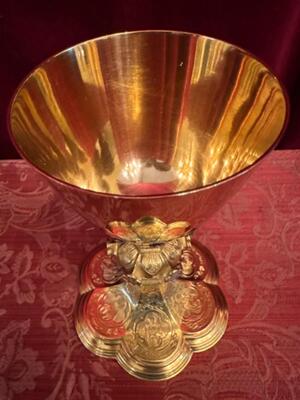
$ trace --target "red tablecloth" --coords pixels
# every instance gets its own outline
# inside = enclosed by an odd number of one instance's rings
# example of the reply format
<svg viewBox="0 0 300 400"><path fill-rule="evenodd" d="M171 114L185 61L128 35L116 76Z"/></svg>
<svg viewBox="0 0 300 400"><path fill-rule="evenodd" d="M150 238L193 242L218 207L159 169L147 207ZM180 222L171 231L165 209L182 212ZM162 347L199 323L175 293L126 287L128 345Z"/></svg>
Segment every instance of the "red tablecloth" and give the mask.
<svg viewBox="0 0 300 400"><path fill-rule="evenodd" d="M144 382L127 375L114 361L95 357L80 344L73 327L72 310L78 287L78 268L90 250L104 240L101 232L84 221L57 197L44 179L23 161L0 161L0 399L60 400L119 399L218 400L222 399L281 400L300 399L300 151L275 151L256 171L242 190L212 219L203 226L196 236L213 251L219 263L221 278L220 284L227 297L230 314L229 327L219 344L207 352L194 355L189 367L175 378L165 382Z"/></svg>

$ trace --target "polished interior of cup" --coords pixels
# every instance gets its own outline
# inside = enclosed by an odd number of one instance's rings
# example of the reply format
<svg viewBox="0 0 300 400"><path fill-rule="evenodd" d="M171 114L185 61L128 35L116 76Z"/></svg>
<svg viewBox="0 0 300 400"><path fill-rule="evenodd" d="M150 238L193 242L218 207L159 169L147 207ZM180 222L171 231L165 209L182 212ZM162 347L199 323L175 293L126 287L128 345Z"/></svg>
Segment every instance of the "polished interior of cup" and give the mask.
<svg viewBox="0 0 300 400"><path fill-rule="evenodd" d="M49 176L84 189L112 194L135 195L147 195L180 192L202 187L226 179L250 166L263 156L276 142L283 128L286 117L286 101L281 87L275 76L262 64L246 52L228 43L194 34L164 31L142 31L111 35L79 44L52 57L36 68L20 86L11 105L9 120L11 135L18 149L27 160Z"/></svg>

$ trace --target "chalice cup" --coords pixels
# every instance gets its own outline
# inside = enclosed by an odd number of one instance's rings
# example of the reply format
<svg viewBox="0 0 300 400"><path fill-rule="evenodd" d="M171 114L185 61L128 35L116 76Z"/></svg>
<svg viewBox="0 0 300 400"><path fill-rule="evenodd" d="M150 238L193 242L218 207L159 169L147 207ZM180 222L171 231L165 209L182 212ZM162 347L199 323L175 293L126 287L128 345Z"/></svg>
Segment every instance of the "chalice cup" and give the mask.
<svg viewBox="0 0 300 400"><path fill-rule="evenodd" d="M286 122L287 104L284 92L276 77L257 59L240 48L222 41L196 34L168 31L138 31L110 35L87 41L70 48L48 59L34 70L20 85L11 103L8 120L12 140L20 153L29 163L49 179L50 183L76 211L92 223L103 228L107 235L107 245L100 246L85 260L80 275L80 293L75 309L75 326L80 339L87 348L99 356L115 358L126 371L140 379L159 380L175 377L188 363L193 352L204 351L217 343L226 329L228 314L226 302L218 283L218 270L214 257L206 247L192 239L192 233L234 194L238 191L253 170L278 142Z"/></svg>

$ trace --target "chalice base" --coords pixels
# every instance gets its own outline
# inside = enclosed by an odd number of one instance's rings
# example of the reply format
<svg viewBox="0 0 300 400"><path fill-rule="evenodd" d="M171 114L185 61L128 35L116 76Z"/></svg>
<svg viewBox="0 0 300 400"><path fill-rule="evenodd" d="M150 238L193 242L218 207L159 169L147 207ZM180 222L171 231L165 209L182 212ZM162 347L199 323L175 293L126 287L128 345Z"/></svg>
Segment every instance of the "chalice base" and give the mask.
<svg viewBox="0 0 300 400"><path fill-rule="evenodd" d="M193 353L207 350L216 344L224 334L228 320L228 312L226 300L218 285L218 269L214 258L208 249L197 241L192 240L192 249L200 261L201 268L196 278L184 279L175 276L163 281L151 280L137 283L132 277L124 275L113 258L107 254L105 245L98 247L88 258L81 269L80 280L80 293L75 310L75 324L78 335L84 346L98 356L113 358L131 375L146 380L164 380L173 377L183 370L190 360Z"/></svg>

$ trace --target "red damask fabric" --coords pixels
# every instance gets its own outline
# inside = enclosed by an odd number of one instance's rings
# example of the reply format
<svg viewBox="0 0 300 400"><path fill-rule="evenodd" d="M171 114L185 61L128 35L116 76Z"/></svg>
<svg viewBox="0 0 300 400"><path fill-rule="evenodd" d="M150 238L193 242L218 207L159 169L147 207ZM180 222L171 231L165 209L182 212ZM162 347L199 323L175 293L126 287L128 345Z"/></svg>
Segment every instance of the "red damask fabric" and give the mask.
<svg viewBox="0 0 300 400"><path fill-rule="evenodd" d="M186 370L170 381L153 383L140 381L126 374L115 361L96 357L82 346L75 333L72 316L73 305L78 292L78 270L87 254L105 239L100 231L87 223L59 199L44 179L23 161L0 161L0 399L46 400L134 399L203 400L296 400L300 398L300 212L300 151L275 151L256 171L242 190L196 233L196 237L212 250L218 261L221 274L221 286L227 297L230 315L229 326L222 340L211 350L195 355Z"/></svg>
<svg viewBox="0 0 300 400"><path fill-rule="evenodd" d="M226 295L230 313L229 326L222 340L212 350L194 355L190 365L177 377L165 382L143 382L128 375L112 360L98 358L85 350L75 334L72 315L73 307L78 291L78 271L87 254L104 240L102 232L87 223L59 199L44 179L23 161L0 161L0 399L47 400L133 399L196 400L298 400L300 396L300 209L300 151L275 151L256 171L242 190L196 233L195 237L211 249L218 261L221 274L220 286Z"/></svg>

